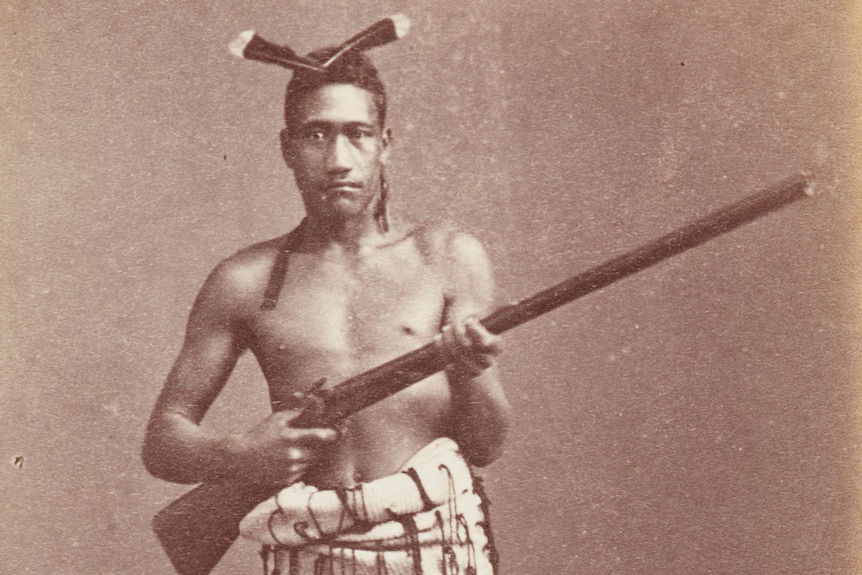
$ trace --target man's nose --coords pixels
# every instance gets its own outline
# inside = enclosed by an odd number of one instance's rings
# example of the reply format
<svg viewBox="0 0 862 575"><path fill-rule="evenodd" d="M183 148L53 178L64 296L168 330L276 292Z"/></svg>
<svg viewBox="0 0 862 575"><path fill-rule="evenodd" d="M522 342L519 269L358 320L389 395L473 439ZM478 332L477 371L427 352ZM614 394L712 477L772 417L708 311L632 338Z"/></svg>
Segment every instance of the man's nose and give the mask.
<svg viewBox="0 0 862 575"><path fill-rule="evenodd" d="M353 151L347 137L340 134L335 136L330 146L327 162L327 168L331 170L347 170L353 167Z"/></svg>

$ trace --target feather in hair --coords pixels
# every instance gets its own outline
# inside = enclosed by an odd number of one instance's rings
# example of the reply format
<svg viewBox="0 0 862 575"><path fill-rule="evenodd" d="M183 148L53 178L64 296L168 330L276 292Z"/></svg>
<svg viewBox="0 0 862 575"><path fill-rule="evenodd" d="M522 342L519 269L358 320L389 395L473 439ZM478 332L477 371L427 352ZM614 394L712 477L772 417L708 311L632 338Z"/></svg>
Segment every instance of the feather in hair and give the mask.
<svg viewBox="0 0 862 575"><path fill-rule="evenodd" d="M403 14L398 14L379 21L348 40L339 46L335 54L322 65L325 68L329 66L349 50L363 51L392 42L403 37L408 33L410 26L410 20Z"/></svg>
<svg viewBox="0 0 862 575"><path fill-rule="evenodd" d="M251 30L243 32L229 44L229 50L237 57L263 62L276 64L283 67L295 70L300 68L322 72L326 70L312 60L298 55L288 47L275 44L266 40Z"/></svg>

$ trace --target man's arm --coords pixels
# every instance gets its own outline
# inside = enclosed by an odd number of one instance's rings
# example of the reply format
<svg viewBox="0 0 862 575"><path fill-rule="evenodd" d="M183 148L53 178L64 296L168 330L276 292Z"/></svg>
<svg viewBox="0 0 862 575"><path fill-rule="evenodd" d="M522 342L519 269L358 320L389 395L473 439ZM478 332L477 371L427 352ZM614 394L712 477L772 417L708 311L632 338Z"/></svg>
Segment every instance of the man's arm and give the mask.
<svg viewBox="0 0 862 575"><path fill-rule="evenodd" d="M475 466L486 466L501 456L503 443L509 428L510 406L500 383L495 363L501 348L499 337L491 334L480 325L478 318L489 314L493 304L494 281L490 263L484 250L477 240L467 234L455 234L449 243L450 289L443 335L444 352L448 355L450 363L446 371L452 396L453 414L452 424L454 437L468 461Z"/></svg>
<svg viewBox="0 0 862 575"><path fill-rule="evenodd" d="M166 381L150 418L143 449L143 460L149 472L165 480L182 483L210 482L239 477L248 482L292 483L304 472L320 447L336 437L332 430L306 430L289 428L289 422L297 414L293 412L277 412L246 433L222 436L200 427L203 417L223 388L245 347L244 332L248 307L257 292L247 270L229 260L218 266L206 281L195 302L189 318L183 347Z"/></svg>

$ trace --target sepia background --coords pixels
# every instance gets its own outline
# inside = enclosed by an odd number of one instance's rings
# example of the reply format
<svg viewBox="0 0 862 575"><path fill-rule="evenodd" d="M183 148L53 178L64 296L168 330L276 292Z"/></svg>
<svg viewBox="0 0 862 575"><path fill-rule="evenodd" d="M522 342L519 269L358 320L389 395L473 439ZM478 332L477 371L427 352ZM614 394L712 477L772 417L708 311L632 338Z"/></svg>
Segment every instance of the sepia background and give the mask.
<svg viewBox="0 0 862 575"><path fill-rule="evenodd" d="M404 11L414 23L407 39L373 53L390 90L395 147L390 177L398 212L449 219L484 241L496 265L501 303L528 295L803 169L815 172L819 194L510 332L501 369L517 417L504 457L485 471L504 573L852 574L862 568L859 474L860 244L858 134L862 10L852 2L625 0L470 2L213 0L180 3L160 0L114 3L7 0L0 8L0 177L2 288L0 295L0 573L148 574L173 572L148 527L152 514L187 489L148 477L138 457L147 416L181 343L186 316L199 286L216 262L249 243L282 234L301 220L301 204L277 147L286 70L232 58L225 45L248 27L301 52L342 41L383 16ZM205 423L223 431L243 429L267 413L264 381L247 356ZM233 547L215 574L259 572L255 546L244 542Z"/></svg>

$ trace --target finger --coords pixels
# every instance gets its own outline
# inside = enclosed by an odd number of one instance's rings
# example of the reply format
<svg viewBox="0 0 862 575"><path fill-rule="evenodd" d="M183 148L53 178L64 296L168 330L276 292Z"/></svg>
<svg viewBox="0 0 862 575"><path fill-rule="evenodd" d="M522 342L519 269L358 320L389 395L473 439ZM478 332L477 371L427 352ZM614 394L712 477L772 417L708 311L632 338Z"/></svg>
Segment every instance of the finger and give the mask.
<svg viewBox="0 0 862 575"><path fill-rule="evenodd" d="M283 410L274 412L271 416L272 420L276 422L285 426L289 426L293 420L299 416L302 411L294 409L290 409L288 410Z"/></svg>
<svg viewBox="0 0 862 575"><path fill-rule="evenodd" d="M490 333L480 322L474 315L465 320L464 324L465 332L472 345L483 345L487 342L494 340L496 336Z"/></svg>
<svg viewBox="0 0 862 575"><path fill-rule="evenodd" d="M463 354L463 345L460 338L467 337L458 333L458 326L452 324L448 324L441 329L441 339L442 351L447 363L461 362Z"/></svg>
<svg viewBox="0 0 862 575"><path fill-rule="evenodd" d="M471 342L470 338L467 333L467 328L465 322L458 322L453 325L453 332L455 341L458 347L461 348L469 347Z"/></svg>
<svg viewBox="0 0 862 575"><path fill-rule="evenodd" d="M469 340L463 323L454 323L447 326L445 333L446 336L444 340L445 347L444 351L448 362L453 363L461 363L467 360L469 353Z"/></svg>
<svg viewBox="0 0 862 575"><path fill-rule="evenodd" d="M272 465L267 469L262 478L265 482L271 483L275 486L284 487L294 483L299 480L309 467L308 463L285 463L287 462L278 463L274 461Z"/></svg>
<svg viewBox="0 0 862 575"><path fill-rule="evenodd" d="M306 459L308 455L307 451L295 446L288 448L287 453L288 458L293 462L297 463L302 461Z"/></svg>
<svg viewBox="0 0 862 575"><path fill-rule="evenodd" d="M309 467L315 463L315 453L312 451L303 451L297 459L292 457L299 454L288 454L291 459L282 461L279 465L281 469L286 469L290 474L305 473Z"/></svg>
<svg viewBox="0 0 862 575"><path fill-rule="evenodd" d="M495 336L486 331L475 316L471 316L459 322L445 325L441 333L441 338L447 362L455 366L468 377L476 377L494 364L493 356L496 351L494 347ZM488 349L485 345L487 339Z"/></svg>
<svg viewBox="0 0 862 575"><path fill-rule="evenodd" d="M466 322L466 335L470 342L469 347L463 348L463 367L467 369L471 376L477 376L486 370L494 366L496 362L496 357L500 352L500 338L489 332L477 322Z"/></svg>
<svg viewBox="0 0 862 575"><path fill-rule="evenodd" d="M292 443L298 444L305 447L313 447L332 443L338 439L339 435L336 430L329 428L297 428L287 427L282 434L282 437Z"/></svg>
<svg viewBox="0 0 862 575"><path fill-rule="evenodd" d="M287 467L286 471L279 480L279 484L282 486L290 485L300 481L306 470L307 465L293 464Z"/></svg>
<svg viewBox="0 0 862 575"><path fill-rule="evenodd" d="M495 354L499 353L501 346L501 338L491 333L475 318L470 318L465 323L465 328L466 334L472 348L476 349L482 352Z"/></svg>

